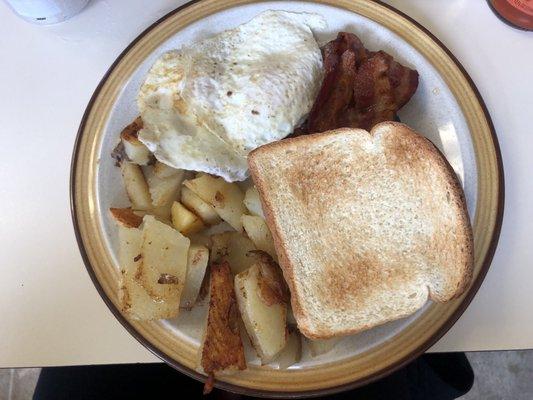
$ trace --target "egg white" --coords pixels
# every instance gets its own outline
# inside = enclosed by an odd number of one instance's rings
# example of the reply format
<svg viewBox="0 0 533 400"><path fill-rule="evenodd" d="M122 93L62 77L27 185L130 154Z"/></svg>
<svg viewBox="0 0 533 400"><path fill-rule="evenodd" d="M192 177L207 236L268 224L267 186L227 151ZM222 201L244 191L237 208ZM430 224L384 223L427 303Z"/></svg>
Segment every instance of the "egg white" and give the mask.
<svg viewBox="0 0 533 400"><path fill-rule="evenodd" d="M137 102L145 126L138 137L155 154L156 158L172 167L205 172L221 176L229 181L245 180L248 175L246 157L250 151L260 146L287 137L309 112L322 82L322 55L312 32L326 28L324 17L314 14L266 11L244 24L183 48L165 53L155 62L139 91Z"/></svg>

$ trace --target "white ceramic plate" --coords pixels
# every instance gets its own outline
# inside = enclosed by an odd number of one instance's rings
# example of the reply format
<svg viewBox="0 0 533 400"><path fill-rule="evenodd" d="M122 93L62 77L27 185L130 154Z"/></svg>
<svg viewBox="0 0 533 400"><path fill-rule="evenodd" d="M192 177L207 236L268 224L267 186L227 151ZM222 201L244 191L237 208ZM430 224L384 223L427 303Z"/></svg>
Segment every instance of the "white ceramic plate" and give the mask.
<svg viewBox="0 0 533 400"><path fill-rule="evenodd" d="M413 39L406 40L405 29L415 25L389 9L368 1L330 1L326 4L294 1L260 2L245 4L241 1L228 2L227 8L213 1L198 3L168 17L143 34L117 61L90 104L80 130L73 166L73 190L74 216L82 252L95 253L86 255L88 267L103 295L117 316L117 293L111 282L103 283L114 279L109 267L118 270L116 229L107 212L110 206L117 207L129 205L119 171L110 155L118 140L119 132L138 115L135 98L138 90L147 72L155 60L164 52L198 40L245 22L264 10L281 10L319 13L325 17L330 27L317 35L320 43L334 38L339 30L356 33L369 50L385 50L400 62L419 71L420 81L416 94L399 113L400 120L423 134L439 148L449 161L463 185L472 222L480 203L480 189L485 193L488 189L480 184L478 170L480 152L478 135L490 144L490 161L495 169L495 181L489 192L500 190L498 154L488 117L483 111L482 103L468 79L452 59L443 59L449 55L422 30L413 33ZM313 359L304 345L303 360L289 369L306 371L330 364L342 369L343 361L350 362L389 343L427 314L432 305L428 303L424 308L410 317L343 339L331 352ZM199 345L206 309L204 305L189 312L182 312L177 319L164 321L157 328L166 332L166 339L195 350ZM252 378L226 378L232 384L265 391L290 391L322 389L345 384L358 377L348 374L344 379L340 377L330 383L313 384L310 376L306 375L309 384L298 387L283 386L284 378L278 381L275 375L269 375L273 385L248 383ZM476 253L476 278L482 279L499 228L498 193L490 206L497 214L491 221L489 243L481 254ZM438 319L441 323L432 338L439 336L447 322L458 317L456 310L466 307L465 303L457 303ZM459 99L455 81L459 76L464 80L463 84L473 92L465 99ZM392 13L404 27L378 20L379 12ZM83 224L79 221L84 210L96 219ZM148 338L148 346L158 353L169 354ZM190 362L169 355L176 364L191 368ZM416 42L418 34L436 48L424 49L425 43ZM90 245L90 235L99 236L99 244ZM247 349L254 365L259 365L258 359L253 357L253 350ZM468 107L469 100L475 107L479 106L478 115ZM130 66L119 68L128 57L132 60ZM456 75L443 73L450 64ZM440 58L432 58L431 53L438 50ZM96 260L102 252L106 253L106 259ZM389 364L399 364L392 356ZM377 373L370 368L366 376ZM86 206L80 204L86 200L84 196L89 198ZM178 27L169 23L174 18ZM133 329L139 332L139 328L133 324ZM139 333L145 340L147 334ZM237 386L225 386L234 390Z"/></svg>
<svg viewBox="0 0 533 400"><path fill-rule="evenodd" d="M271 9L301 12L314 12L323 15L328 21L328 30L317 37L320 43L334 39L339 31L347 31L357 34L369 50L385 50L401 63L417 70L420 76L420 83L415 95L399 113L401 121L423 134L442 151L459 177L464 188L470 215L475 213L477 186L477 175L474 151L468 126L459 105L436 69L408 43L389 30L369 19L335 7L304 2L266 2L233 8L210 16L190 25L159 46L135 71L115 101L104 129L104 139L99 149L100 167L98 173L98 200L101 222L105 228L106 238L117 262L116 229L106 210L111 206L126 206L130 203L123 188L119 170L109 155L117 143L120 130L139 115L135 100L137 92L152 64L164 52L198 40L246 22L262 11ZM352 356L389 339L424 312L423 308L415 315L345 339L331 352L314 360L305 350L303 360L292 368L313 365ZM194 345L199 345L201 324L205 309L189 313L183 312L178 319L166 322L167 327L177 335L182 335Z"/></svg>

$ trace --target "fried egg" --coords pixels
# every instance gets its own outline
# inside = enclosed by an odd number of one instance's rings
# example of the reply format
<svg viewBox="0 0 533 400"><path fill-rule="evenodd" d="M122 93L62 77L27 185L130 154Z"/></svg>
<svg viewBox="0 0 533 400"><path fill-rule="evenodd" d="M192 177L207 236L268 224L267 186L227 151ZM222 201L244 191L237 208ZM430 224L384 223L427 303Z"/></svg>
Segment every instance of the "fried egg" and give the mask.
<svg viewBox="0 0 533 400"><path fill-rule="evenodd" d="M265 11L246 23L199 42L163 54L151 68L138 94L137 102L144 126L138 137L154 154L158 160L175 168L207 172L222 177L228 181L243 181L248 175L247 154L257 147L286 137L304 120L310 111L322 82L322 55L313 33L327 28L323 17L317 14Z"/></svg>

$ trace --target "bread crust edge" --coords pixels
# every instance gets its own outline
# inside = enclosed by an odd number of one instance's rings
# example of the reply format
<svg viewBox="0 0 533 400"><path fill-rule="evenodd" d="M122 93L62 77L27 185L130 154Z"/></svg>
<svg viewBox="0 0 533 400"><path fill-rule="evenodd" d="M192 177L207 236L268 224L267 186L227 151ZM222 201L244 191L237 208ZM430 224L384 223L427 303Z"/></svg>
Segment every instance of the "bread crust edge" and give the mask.
<svg viewBox="0 0 533 400"><path fill-rule="evenodd" d="M464 242L465 249L463 253L461 278L452 294L448 296L437 296L428 286L428 298L439 303L451 301L461 296L471 284L474 270L474 242L472 228L467 209L465 196L456 174L444 155L432 142L403 123L389 121L377 124L369 132L363 129L349 128L343 128L285 139L267 144L253 150L248 156L248 163L252 179L260 195L266 222L272 234L276 251L283 274L291 293L291 305L299 328L303 335L311 339L325 339L358 333L413 314L420 308L416 308L410 312L387 319L374 324L369 324L349 329L326 331L313 328L309 322L309 318L300 303L300 297L294 283L294 267L290 261L282 241L278 234L279 230L275 220L272 205L265 193L265 184L261 176L257 162L257 155L288 143L311 143L316 140L320 140L324 135L334 135L345 132L355 132L368 134L373 136L382 129L392 129L395 134L399 133L418 143L443 172L447 182L453 193L451 197L455 201L459 215L459 226Z"/></svg>

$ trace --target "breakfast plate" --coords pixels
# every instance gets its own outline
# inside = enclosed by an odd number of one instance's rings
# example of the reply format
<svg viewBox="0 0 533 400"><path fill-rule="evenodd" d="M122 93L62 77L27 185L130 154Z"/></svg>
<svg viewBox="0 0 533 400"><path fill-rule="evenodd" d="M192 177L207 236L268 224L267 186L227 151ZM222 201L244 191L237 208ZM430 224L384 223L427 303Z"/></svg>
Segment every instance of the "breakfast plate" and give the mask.
<svg viewBox="0 0 533 400"><path fill-rule="evenodd" d="M396 370L425 351L449 329L467 307L485 276L497 243L503 211L503 178L501 157L490 117L476 88L460 64L440 42L416 22L388 6L370 0L276 1L259 2L240 0L219 1L207 0L189 3L168 14L145 31L118 57L98 86L83 116L74 150L71 175L71 199L73 219L79 246L88 271L101 296L115 316L130 333L152 352L179 371L200 380L206 380L197 370L198 352L207 307L197 307L173 319L150 322L134 321L120 311L120 270L118 263L116 229L107 212L110 206L127 205L127 196L122 186L120 172L110 155L117 143L118 133L138 115L135 99L145 76L157 58L164 52L215 34L248 21L263 11L274 10L317 13L326 19L329 27L316 38L321 44L332 39L339 30L356 33L369 49L383 49L403 64L416 67L420 78L418 90L411 100L399 113L400 120L423 134L435 144L448 160L463 187L474 234L474 268L472 284L460 298L441 304L429 303L413 315L343 339L330 352L314 358L305 343L300 361L286 369L260 365L260 361L252 356L247 369L236 374L217 376L216 387L247 394L280 397L327 394L366 384Z"/></svg>

